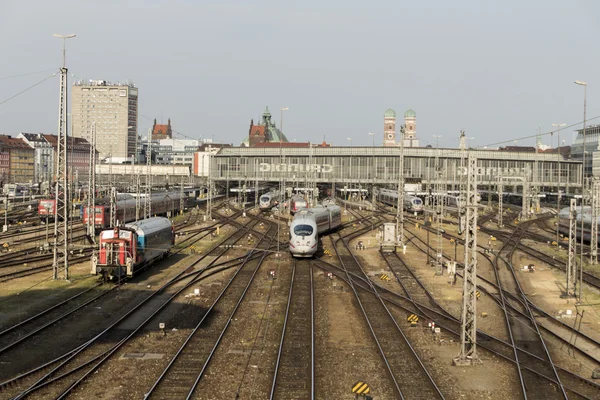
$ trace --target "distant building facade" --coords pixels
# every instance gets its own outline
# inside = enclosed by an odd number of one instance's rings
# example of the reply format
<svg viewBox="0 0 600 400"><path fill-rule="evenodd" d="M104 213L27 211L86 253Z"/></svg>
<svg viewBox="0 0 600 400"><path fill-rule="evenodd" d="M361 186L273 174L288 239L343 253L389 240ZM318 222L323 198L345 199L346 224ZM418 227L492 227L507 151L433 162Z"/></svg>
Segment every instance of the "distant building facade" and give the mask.
<svg viewBox="0 0 600 400"><path fill-rule="evenodd" d="M249 131L248 135L240 145L244 147L256 147L259 143L274 142L280 142L285 143L289 142L286 136L276 126L275 122L273 120L267 106L262 116L262 120L260 124L255 124L253 119L251 119Z"/></svg>
<svg viewBox="0 0 600 400"><path fill-rule="evenodd" d="M124 158L131 158L135 153L138 123L138 88L129 82L124 84L118 83L114 84L103 80L90 80L89 82L77 81L72 87L72 136L85 139L90 143L94 127L96 132L96 147L101 158L111 157Z"/></svg>
<svg viewBox="0 0 600 400"><path fill-rule="evenodd" d="M152 129L152 140L157 140L172 139L172 131L170 117L167 124L157 124L154 118L154 123Z"/></svg>
<svg viewBox="0 0 600 400"><path fill-rule="evenodd" d="M54 150L51 145L46 139L42 133L20 133L16 136L29 145L33 150L35 163L33 173L33 182L50 182L54 174Z"/></svg>
<svg viewBox="0 0 600 400"><path fill-rule="evenodd" d="M583 129L578 129L576 138L571 147L571 159L579 161L584 161L584 148L585 150L585 161L584 174L587 176L600 176L600 125L592 125L586 126L585 133L585 140L583 135L584 131Z"/></svg>
<svg viewBox="0 0 600 400"><path fill-rule="evenodd" d="M419 141L416 135L416 111L410 109L405 112L404 117L404 124L401 130L404 147L419 147Z"/></svg>
<svg viewBox="0 0 600 400"><path fill-rule="evenodd" d="M389 108L384 113L384 130L383 145L388 147L391 146L396 146L396 114L393 109Z"/></svg>
<svg viewBox="0 0 600 400"><path fill-rule="evenodd" d="M404 115L404 123L400 128L400 139L397 140L396 129L396 112L391 108L384 111L384 130L383 145L386 147L399 146L401 143L405 147L419 147L419 141L416 136L416 112L411 109L407 110ZM402 143L399 140L403 141Z"/></svg>
<svg viewBox="0 0 600 400"><path fill-rule="evenodd" d="M35 153L33 148L20 138L16 138L6 135L0 135L0 153L8 153L8 158L9 162L8 169L8 173L4 175L10 183L33 183L35 174L34 173L34 168L35 162L34 155Z"/></svg>

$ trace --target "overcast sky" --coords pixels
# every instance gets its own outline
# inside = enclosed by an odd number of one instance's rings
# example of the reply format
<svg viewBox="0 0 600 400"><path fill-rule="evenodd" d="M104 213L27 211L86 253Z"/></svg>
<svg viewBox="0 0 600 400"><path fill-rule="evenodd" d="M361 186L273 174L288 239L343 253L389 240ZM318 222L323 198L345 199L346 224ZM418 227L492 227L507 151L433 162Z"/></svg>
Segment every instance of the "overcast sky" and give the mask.
<svg viewBox="0 0 600 400"><path fill-rule="evenodd" d="M62 43L53 33L78 35L67 41L67 65L71 74L80 79L102 79L114 82L132 80L139 89L139 133L145 135L154 118L165 123L170 118L177 138L212 138L216 141L238 145L247 135L251 118L258 119L267 105L279 127L281 107L290 107L284 114L283 129L290 140L320 142L324 139L336 145L372 146L370 132L376 133L375 144L382 144L384 111L391 106L401 117L409 107L417 112L417 136L423 145L435 143L434 135L440 135L439 147L458 147L459 131L464 130L474 146L533 145L536 132L551 132L553 123L579 124L560 133L569 145L575 128L582 127L584 88L573 83L576 79L588 82L587 119L600 116L600 1L495 1L401 1L305 0L301 1L219 0L124 0L84 1L1 0L0 5L0 104L0 132L15 136L20 132L57 132L59 76L42 81L60 68ZM31 89L10 100L6 100L33 85ZM600 124L600 117L587 123ZM549 134L542 141L551 145Z"/></svg>

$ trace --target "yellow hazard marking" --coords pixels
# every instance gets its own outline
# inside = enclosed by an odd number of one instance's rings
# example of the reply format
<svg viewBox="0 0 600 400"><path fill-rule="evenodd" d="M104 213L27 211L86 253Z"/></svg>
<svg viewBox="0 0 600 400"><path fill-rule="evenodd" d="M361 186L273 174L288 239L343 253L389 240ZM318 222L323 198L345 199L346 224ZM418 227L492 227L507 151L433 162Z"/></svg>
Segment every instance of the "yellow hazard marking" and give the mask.
<svg viewBox="0 0 600 400"><path fill-rule="evenodd" d="M476 298L479 299L481 295L480 291L476 291Z"/></svg>
<svg viewBox="0 0 600 400"><path fill-rule="evenodd" d="M407 321L413 324L417 323L419 319L417 315L413 314L411 314L411 315L407 317Z"/></svg>
<svg viewBox="0 0 600 400"><path fill-rule="evenodd" d="M4 248L8 248L9 246L9 244L8 243L4 243L3 246Z"/></svg>
<svg viewBox="0 0 600 400"><path fill-rule="evenodd" d="M380 277L380 279L386 281L390 281L390 277L386 274L381 274Z"/></svg>
<svg viewBox="0 0 600 400"><path fill-rule="evenodd" d="M370 391L370 389L367 383L363 382L357 382L352 388L352 393L361 394L368 394Z"/></svg>

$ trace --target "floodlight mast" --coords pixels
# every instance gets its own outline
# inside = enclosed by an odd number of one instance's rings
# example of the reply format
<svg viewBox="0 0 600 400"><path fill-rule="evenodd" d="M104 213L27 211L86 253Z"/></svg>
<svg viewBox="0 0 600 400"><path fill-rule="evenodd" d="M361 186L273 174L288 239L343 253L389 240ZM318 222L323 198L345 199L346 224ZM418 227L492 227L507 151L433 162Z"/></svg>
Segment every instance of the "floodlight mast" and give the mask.
<svg viewBox="0 0 600 400"><path fill-rule="evenodd" d="M68 226L69 222L69 213L70 207L68 169L68 133L67 112L68 108L66 55L66 39L75 37L75 34L64 35L54 34L54 36L63 39L63 65L60 72L59 108L58 117L57 148L55 196L54 214L55 220L53 258L53 278L58 279L60 264L63 264L64 274L64 279L68 281L69 275L68 266L68 247L70 239Z"/></svg>

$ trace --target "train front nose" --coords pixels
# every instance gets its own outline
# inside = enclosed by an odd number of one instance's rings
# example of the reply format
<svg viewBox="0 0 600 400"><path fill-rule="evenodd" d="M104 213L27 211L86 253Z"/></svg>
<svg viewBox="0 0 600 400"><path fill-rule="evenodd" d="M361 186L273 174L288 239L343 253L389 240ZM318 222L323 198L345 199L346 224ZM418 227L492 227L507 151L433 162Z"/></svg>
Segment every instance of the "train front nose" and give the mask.
<svg viewBox="0 0 600 400"><path fill-rule="evenodd" d="M301 256L310 256L314 254L317 250L317 244L316 240L312 237L296 237L290 241L290 252L296 255Z"/></svg>

